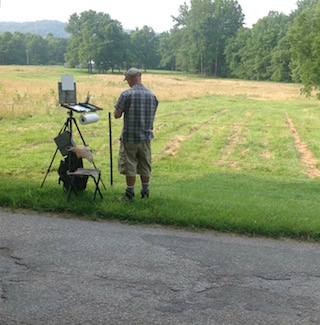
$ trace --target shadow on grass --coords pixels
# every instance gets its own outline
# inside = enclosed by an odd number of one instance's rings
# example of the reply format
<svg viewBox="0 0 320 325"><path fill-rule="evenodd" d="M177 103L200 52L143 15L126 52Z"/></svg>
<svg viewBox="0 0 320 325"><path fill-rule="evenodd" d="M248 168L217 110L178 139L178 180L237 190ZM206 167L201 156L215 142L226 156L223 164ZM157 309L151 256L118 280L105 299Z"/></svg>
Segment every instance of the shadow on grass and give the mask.
<svg viewBox="0 0 320 325"><path fill-rule="evenodd" d="M225 232L232 232L255 236L260 235L274 237L286 237L316 241L320 241L320 203L318 199L319 191L319 180L308 180L298 182L259 178L241 174L211 174L194 179L187 179L177 182L152 184L151 199L142 201L138 196L134 202L118 202L117 198L121 193L115 188L107 188L107 191L101 190L105 199L96 198L95 204L91 204L94 189L89 187L77 197L73 195L67 204L66 199L66 192L55 182L49 182L41 189L39 182L20 179L4 178L0 180L0 205L17 209L23 208L44 212L62 213L93 220L101 219L110 220L117 220L130 223L156 224L193 229L207 229Z"/></svg>
<svg viewBox="0 0 320 325"><path fill-rule="evenodd" d="M320 228L320 222L319 213L320 203L318 199L320 185L318 180L308 180L299 182L260 178L241 174L212 174L196 179L181 181L166 189L166 196L173 198L170 205L174 207L173 210L183 212L175 215L175 220L184 225L192 225L197 228L203 228L254 235L262 235L276 237L284 236L289 237L319 240ZM176 191L180 195L174 195Z"/></svg>

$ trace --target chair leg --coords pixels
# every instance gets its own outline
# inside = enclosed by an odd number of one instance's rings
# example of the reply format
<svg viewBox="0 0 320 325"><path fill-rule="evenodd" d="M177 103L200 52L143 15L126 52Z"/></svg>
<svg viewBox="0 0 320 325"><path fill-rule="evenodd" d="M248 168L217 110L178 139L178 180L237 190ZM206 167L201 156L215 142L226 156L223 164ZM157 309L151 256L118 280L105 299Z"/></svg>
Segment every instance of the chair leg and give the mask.
<svg viewBox="0 0 320 325"><path fill-rule="evenodd" d="M72 176L70 180L70 177L68 177L69 181L69 187L67 197L67 202L69 201L71 194L72 190L74 192L77 197L78 195L78 194L75 189L73 184L74 180L74 176Z"/></svg>
<svg viewBox="0 0 320 325"><path fill-rule="evenodd" d="M94 181L96 186L94 194L92 203L96 202L95 201L97 192L99 193L101 199L103 199L103 197L99 187L99 184L101 177L100 173L98 176L98 180L94 179L96 178L92 176L92 177Z"/></svg>

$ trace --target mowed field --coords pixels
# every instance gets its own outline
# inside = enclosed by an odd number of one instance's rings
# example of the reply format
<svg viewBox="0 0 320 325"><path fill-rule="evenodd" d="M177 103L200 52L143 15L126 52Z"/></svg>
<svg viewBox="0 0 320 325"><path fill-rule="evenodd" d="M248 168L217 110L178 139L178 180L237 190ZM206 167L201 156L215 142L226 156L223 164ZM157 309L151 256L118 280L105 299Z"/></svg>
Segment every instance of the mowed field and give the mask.
<svg viewBox="0 0 320 325"><path fill-rule="evenodd" d="M71 214L96 219L116 219L130 222L153 223L197 229L210 229L254 235L280 236L316 240L320 238L319 194L320 160L319 136L320 104L314 97L306 98L300 94L301 85L217 79L170 73L148 72L143 75L143 84L155 93L160 102L155 123L155 138L153 142L153 169L151 183L151 197L147 202L137 198L133 204L124 204L116 201L124 190L124 178L117 173L116 164L122 121L111 119L112 161L110 157L108 118L119 95L127 86L121 74L89 75L84 70L70 70L59 67L39 67L1 66L0 71L0 116L3 126L0 132L2 153L0 160L0 205L5 206ZM81 132L93 153L95 164L101 169L106 192L103 188L104 199L91 204L93 187L89 183L86 191L66 202L66 194L58 183L57 170L62 156L57 155L48 174L44 186L40 188L56 148L53 139L63 127L68 114L58 103L57 84L61 79L61 74L72 74L77 85L77 101L82 102L90 91L90 102L102 108L99 123L80 126ZM83 145L77 132L74 137L78 146ZM112 172L113 184L109 184ZM137 195L141 184L137 183Z"/></svg>

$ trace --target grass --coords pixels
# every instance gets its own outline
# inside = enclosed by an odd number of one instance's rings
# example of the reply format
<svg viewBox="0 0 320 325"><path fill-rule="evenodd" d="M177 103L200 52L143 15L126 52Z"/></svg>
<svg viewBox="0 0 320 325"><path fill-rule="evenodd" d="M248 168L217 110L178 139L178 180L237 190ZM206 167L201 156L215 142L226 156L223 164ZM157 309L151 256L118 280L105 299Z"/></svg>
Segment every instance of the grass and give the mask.
<svg viewBox="0 0 320 325"><path fill-rule="evenodd" d="M0 157L0 205L15 209L22 208L73 215L93 219L115 219L132 223L159 224L196 229L208 229L252 235L295 238L320 241L319 172L320 147L317 140L320 134L318 123L320 117L319 102L312 98L306 99L300 96L298 85L189 77L181 74L143 74L143 83L155 92L160 101L155 124L155 138L153 142L153 170L151 182L151 198L147 201L136 199L133 204L116 201L124 189L124 180L114 167L114 184L110 186L110 175L108 117L119 94L126 86L119 75L88 75L82 70L67 70L55 67L14 67L0 67L0 97L2 101L0 116L3 126L0 131L2 153ZM104 108L98 123L80 127L85 140L92 150L96 164L102 171L102 177L108 191L101 190L105 198L91 205L94 186L89 181L87 190L81 193L79 197L72 196L70 202L66 203L66 194L58 184L57 171L61 157L57 155L43 187L40 187L56 148L53 139L58 133L67 117L67 110L58 106L56 85L62 73L72 73L77 83L78 99L85 98L88 89L92 95L91 102ZM122 122L112 119L113 161L115 167ZM76 131L74 137L77 145L82 143ZM141 188L137 183L137 194Z"/></svg>

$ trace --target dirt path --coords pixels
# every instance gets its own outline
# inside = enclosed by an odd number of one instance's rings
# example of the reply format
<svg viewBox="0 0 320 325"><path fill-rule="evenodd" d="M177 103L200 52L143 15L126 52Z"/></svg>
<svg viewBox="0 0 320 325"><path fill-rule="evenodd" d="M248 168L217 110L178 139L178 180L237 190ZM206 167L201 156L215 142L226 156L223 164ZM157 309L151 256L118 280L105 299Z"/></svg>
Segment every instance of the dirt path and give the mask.
<svg viewBox="0 0 320 325"><path fill-rule="evenodd" d="M246 119L244 123L243 120L239 120L238 122L233 125L233 128L232 135L226 147L225 153L218 161L218 165L221 165L227 162L228 158L232 152L237 143L245 143L246 136L246 132L247 134L249 128L249 124L248 119L253 113L249 111L246 115ZM235 161L229 161L229 165L233 168L237 170L240 170L239 166L237 166L237 162ZM242 132L244 127L246 131Z"/></svg>
<svg viewBox="0 0 320 325"><path fill-rule="evenodd" d="M181 135L176 136L173 140L171 140L167 147L163 150L165 155L174 156L176 155L180 147L180 144L188 139L192 134L201 129L214 122L216 118L214 117L213 117L209 119L198 125L197 125L190 129L190 130L187 134Z"/></svg>
<svg viewBox="0 0 320 325"><path fill-rule="evenodd" d="M308 148L307 144L300 140L299 134L298 133L294 126L293 122L290 117L288 113L286 113L286 122L288 125L295 142L295 145L300 154L300 159L302 163L306 166L306 171L307 175L311 178L320 177L320 172L318 168L317 167L317 159L314 158L313 154Z"/></svg>

